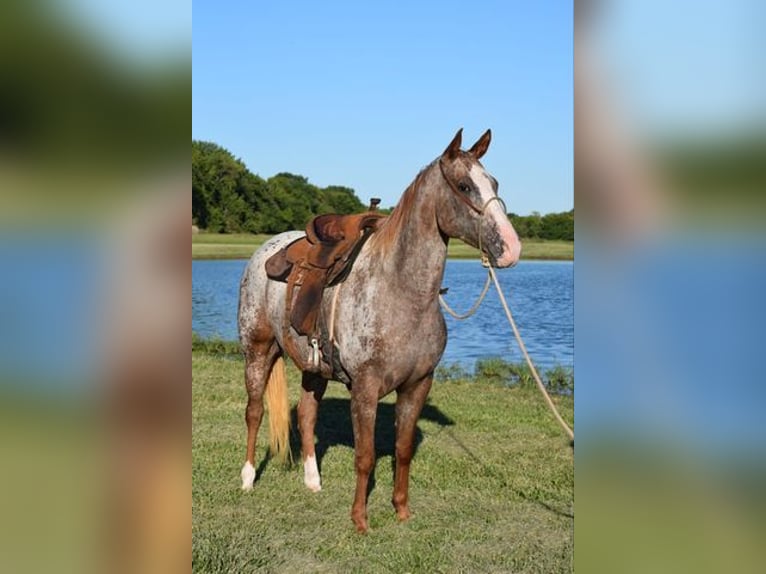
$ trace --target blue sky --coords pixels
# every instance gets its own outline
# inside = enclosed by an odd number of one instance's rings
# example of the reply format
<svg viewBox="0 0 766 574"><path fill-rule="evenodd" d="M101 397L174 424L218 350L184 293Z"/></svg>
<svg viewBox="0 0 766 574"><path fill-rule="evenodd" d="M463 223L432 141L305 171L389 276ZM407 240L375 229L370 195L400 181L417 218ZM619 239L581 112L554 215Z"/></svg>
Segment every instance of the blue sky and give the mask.
<svg viewBox="0 0 766 574"><path fill-rule="evenodd" d="M765 119L766 77L763 73L765 48L763 29L766 3L758 0L718 0L714 1L678 0L671 2L656 0L623 0L602 3L593 29L595 42L599 49L603 77L612 91L610 95L619 101L619 110L626 115L633 129L649 137L678 136L714 137L733 131L753 128L756 123L763 129Z"/></svg>
<svg viewBox="0 0 766 574"><path fill-rule="evenodd" d="M124 57L143 63L160 60L170 57L188 57L191 40L191 22L192 14L187 0L110 0L106 3L102 0L60 0L52 4L50 8L92 36L102 45Z"/></svg>
<svg viewBox="0 0 766 574"><path fill-rule="evenodd" d="M493 129L493 142L482 163L500 181L500 192L511 211L519 213L562 211L573 208L572 75L572 2L337 2L193 2L193 138L214 141L240 157L252 171L266 178L284 170L300 174L319 186L338 184L353 187L364 203L372 196L382 197L384 207L394 205L417 171L443 151L458 128L464 127L464 147L468 147L488 128Z"/></svg>

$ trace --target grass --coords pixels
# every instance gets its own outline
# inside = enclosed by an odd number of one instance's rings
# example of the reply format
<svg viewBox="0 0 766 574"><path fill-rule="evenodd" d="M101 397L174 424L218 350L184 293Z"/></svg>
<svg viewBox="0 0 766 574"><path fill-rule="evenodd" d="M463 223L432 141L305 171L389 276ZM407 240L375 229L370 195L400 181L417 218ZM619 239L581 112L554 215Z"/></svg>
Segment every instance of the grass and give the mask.
<svg viewBox="0 0 766 574"><path fill-rule="evenodd" d="M574 242L570 241L534 239L522 239L522 260L573 260L574 256ZM459 240L451 239L448 248L448 257L458 259L479 259L478 250Z"/></svg>
<svg viewBox="0 0 766 574"><path fill-rule="evenodd" d="M200 233L192 236L192 259L248 259L260 245L272 236L267 235ZM522 259L572 260L574 256L574 242L568 241L529 239L523 239ZM477 259L479 251L459 240L452 239L449 244L448 257L459 259Z"/></svg>
<svg viewBox="0 0 766 574"><path fill-rule="evenodd" d="M265 419L258 441L257 464L261 473L252 493L242 493L238 486L245 445L243 364L235 344L197 342L193 346L192 428L193 478L192 501L192 567L194 572L571 572L573 549L573 452L533 388L523 384L508 387L480 374L499 370L497 364L486 365L477 377L453 377L447 382L436 382L417 427L417 453L413 461L410 489L412 520L398 524L391 504L393 445L393 396L384 398L379 406L376 435L377 463L374 486L369 499L370 533L364 536L356 534L349 516L354 489L353 440L349 415L349 395L344 386L331 382L319 414L317 449L324 489L315 495L303 486L300 464L286 468L266 458L267 424ZM569 394L554 397L566 419L573 420L573 398ZM292 366L288 371L293 406L298 402L299 374ZM300 444L293 430L293 450L297 458Z"/></svg>
<svg viewBox="0 0 766 574"><path fill-rule="evenodd" d="M201 233L192 235L192 259L245 259L250 257L255 250L271 237L270 235L241 233L235 234Z"/></svg>

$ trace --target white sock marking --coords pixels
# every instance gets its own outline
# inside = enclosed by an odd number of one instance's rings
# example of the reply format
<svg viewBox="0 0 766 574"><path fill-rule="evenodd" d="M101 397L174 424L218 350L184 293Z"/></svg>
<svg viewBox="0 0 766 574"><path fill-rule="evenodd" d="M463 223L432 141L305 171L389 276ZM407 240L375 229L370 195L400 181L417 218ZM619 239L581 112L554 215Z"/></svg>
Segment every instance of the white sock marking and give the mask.
<svg viewBox="0 0 766 574"><path fill-rule="evenodd" d="M250 462L246 462L243 467L241 471L242 486L242 490L249 491L247 490L252 490L255 478L256 472L254 467Z"/></svg>
<svg viewBox="0 0 766 574"><path fill-rule="evenodd" d="M304 484L313 492L317 492L321 491L321 481L315 456L313 454L306 457L304 464Z"/></svg>

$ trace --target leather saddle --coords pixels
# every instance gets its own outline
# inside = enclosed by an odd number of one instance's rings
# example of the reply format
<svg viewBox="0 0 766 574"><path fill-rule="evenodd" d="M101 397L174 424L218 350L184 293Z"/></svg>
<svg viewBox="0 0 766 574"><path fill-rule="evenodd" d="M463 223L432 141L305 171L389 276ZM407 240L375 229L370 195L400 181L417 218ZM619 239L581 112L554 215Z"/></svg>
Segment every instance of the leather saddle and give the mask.
<svg viewBox="0 0 766 574"><path fill-rule="evenodd" d="M285 323L285 342L295 349L286 327L292 326L299 335L307 336L316 350L319 337L318 318L325 289L342 281L348 273L364 243L377 228L385 216L374 211L360 214L346 215L325 214L314 217L306 226L306 235L283 248L268 259L264 265L268 278L287 283ZM314 364L300 365L304 370L318 370L318 355L314 355Z"/></svg>

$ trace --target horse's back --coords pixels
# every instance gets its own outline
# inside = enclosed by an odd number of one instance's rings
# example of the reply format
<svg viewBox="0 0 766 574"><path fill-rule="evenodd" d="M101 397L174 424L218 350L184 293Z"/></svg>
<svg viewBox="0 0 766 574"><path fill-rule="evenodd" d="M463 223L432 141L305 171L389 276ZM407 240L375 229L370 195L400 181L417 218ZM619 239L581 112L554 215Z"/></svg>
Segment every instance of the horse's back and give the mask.
<svg viewBox="0 0 766 574"><path fill-rule="evenodd" d="M306 234L301 231L288 231L274 236L257 249L247 263L240 282L238 322L240 341L245 346L251 340L255 329L271 321L275 307L274 297L269 297L270 290L284 288L284 284L269 280L266 273L265 264L267 260L281 249Z"/></svg>

